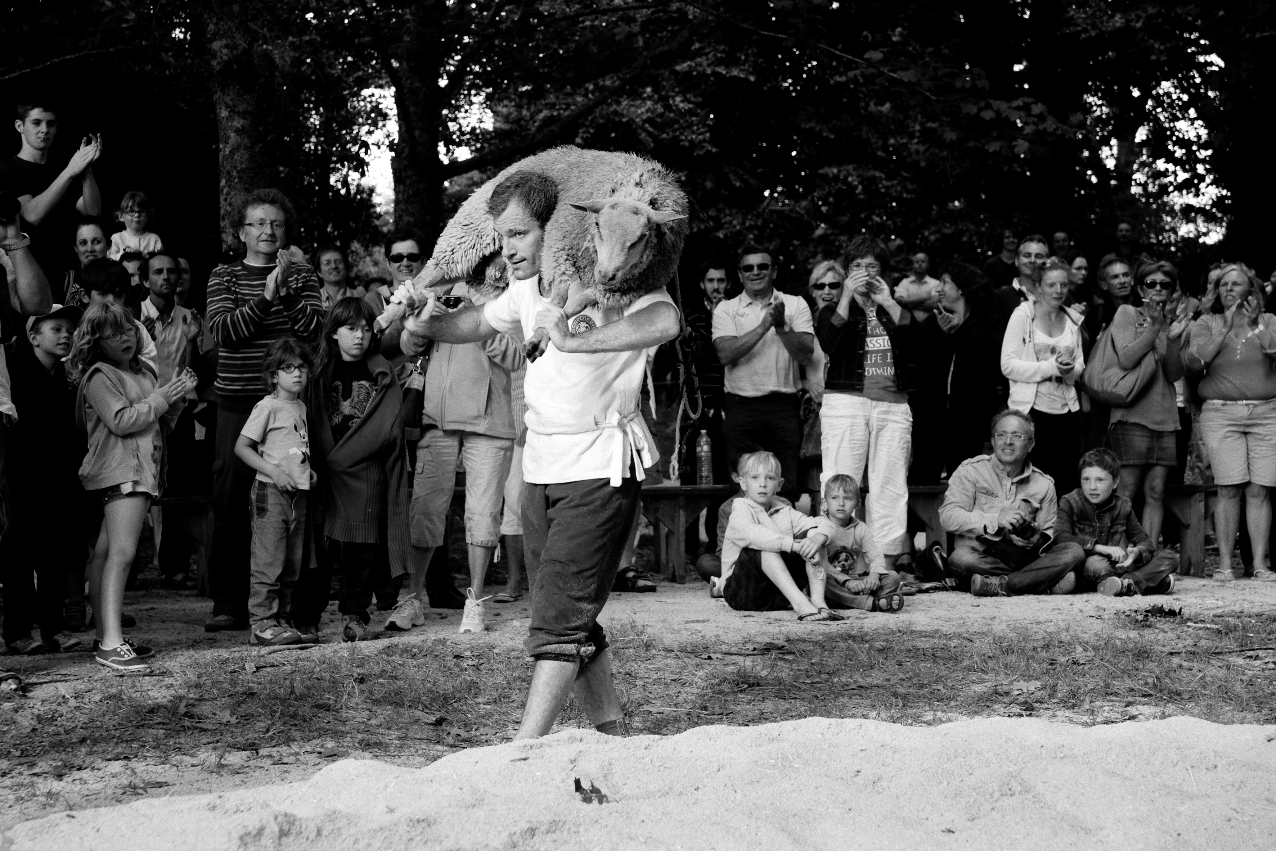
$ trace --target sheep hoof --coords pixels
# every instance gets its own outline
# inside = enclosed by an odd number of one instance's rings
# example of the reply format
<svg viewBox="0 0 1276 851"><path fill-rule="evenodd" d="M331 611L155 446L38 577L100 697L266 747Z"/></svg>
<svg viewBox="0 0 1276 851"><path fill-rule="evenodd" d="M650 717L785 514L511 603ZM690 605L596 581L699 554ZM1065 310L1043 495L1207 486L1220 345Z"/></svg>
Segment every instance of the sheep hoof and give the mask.
<svg viewBox="0 0 1276 851"><path fill-rule="evenodd" d="M524 347L524 355L529 362L533 362L546 352L548 344L548 338L543 331L538 331L534 336L525 342Z"/></svg>

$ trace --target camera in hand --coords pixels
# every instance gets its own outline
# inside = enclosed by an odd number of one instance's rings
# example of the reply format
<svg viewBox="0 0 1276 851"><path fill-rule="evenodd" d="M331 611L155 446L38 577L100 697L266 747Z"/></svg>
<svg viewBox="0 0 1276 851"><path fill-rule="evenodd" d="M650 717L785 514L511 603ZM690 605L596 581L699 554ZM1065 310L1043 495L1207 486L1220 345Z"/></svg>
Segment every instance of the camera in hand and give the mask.
<svg viewBox="0 0 1276 851"><path fill-rule="evenodd" d="M455 309L462 306L464 303L464 298L460 296L445 295L439 297L438 300L440 304L449 309Z"/></svg>
<svg viewBox="0 0 1276 851"><path fill-rule="evenodd" d="M1019 538L1027 540L1032 538L1036 535L1037 531L1034 525L1030 522L1025 520L1009 530L1011 534Z"/></svg>

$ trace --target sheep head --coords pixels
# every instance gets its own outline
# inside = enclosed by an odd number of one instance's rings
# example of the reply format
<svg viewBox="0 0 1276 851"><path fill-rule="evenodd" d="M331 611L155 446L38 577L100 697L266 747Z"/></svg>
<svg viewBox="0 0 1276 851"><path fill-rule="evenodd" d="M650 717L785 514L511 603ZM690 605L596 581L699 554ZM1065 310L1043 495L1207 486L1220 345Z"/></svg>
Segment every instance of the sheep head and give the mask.
<svg viewBox="0 0 1276 851"><path fill-rule="evenodd" d="M605 288L624 278L631 270L640 267L646 254L647 243L653 239L652 228L687 217L670 211L659 211L640 201L618 198L612 198L570 204L576 209L593 213L596 217L592 233L596 253L595 284Z"/></svg>

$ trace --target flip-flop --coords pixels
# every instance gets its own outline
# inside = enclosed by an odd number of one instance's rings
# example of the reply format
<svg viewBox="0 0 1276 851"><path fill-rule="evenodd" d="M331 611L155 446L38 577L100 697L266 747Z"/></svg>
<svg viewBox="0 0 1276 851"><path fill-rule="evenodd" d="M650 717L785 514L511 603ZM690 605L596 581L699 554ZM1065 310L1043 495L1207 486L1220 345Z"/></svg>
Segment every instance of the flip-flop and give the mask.
<svg viewBox="0 0 1276 851"><path fill-rule="evenodd" d="M875 598L873 602L873 611L889 613L897 613L904 607L904 598L902 594L896 593L879 598Z"/></svg>
<svg viewBox="0 0 1276 851"><path fill-rule="evenodd" d="M843 621L847 619L844 616L839 613L835 612L828 608L823 608L818 611L828 614L828 621Z"/></svg>
<svg viewBox="0 0 1276 851"><path fill-rule="evenodd" d="M831 622L835 620L831 612L827 609L821 609L814 612L798 615L797 619L802 622ZM841 619L840 616L835 619Z"/></svg>
<svg viewBox="0 0 1276 851"><path fill-rule="evenodd" d="M505 592L501 592L492 596L492 602L497 603L512 603L521 599L522 594L512 594Z"/></svg>

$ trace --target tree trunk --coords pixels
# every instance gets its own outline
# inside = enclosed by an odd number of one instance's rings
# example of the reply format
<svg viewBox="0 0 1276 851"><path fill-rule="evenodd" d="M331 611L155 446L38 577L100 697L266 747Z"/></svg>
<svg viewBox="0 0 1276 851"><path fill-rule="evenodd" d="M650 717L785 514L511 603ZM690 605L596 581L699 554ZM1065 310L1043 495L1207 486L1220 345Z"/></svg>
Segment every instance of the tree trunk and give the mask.
<svg viewBox="0 0 1276 851"><path fill-rule="evenodd" d="M439 156L440 124L444 108L439 85L444 52L439 29L445 9L442 3L433 2L410 7L398 40L385 55L387 71L393 85L399 132L392 151L392 173L395 187L394 220L396 229L408 228L420 231L428 244L421 247L428 252L442 227L442 180Z"/></svg>
<svg viewBox="0 0 1276 851"><path fill-rule="evenodd" d="M218 130L222 247L228 253L240 254L238 206L244 194L256 188L273 186L279 179L279 168L270 139L271 118L270 97L276 86L277 67L269 52L261 46L249 27L249 10L253 4L228 0L213 0L206 16L211 86Z"/></svg>

